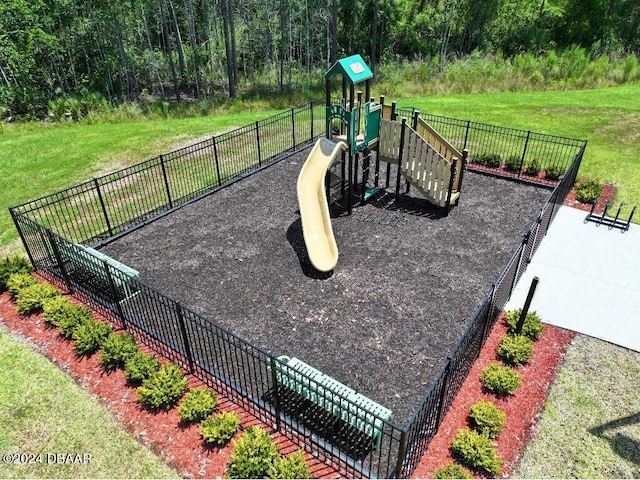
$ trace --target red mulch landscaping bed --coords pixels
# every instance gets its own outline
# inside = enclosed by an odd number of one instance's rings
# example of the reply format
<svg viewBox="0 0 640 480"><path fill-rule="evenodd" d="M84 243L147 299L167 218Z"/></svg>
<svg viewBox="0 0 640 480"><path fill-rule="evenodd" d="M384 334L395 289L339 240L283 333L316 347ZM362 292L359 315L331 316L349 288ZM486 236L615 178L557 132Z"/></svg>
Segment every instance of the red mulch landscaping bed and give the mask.
<svg viewBox="0 0 640 480"><path fill-rule="evenodd" d="M56 328L49 326L42 318L41 314L23 316L16 311L15 305L7 292L0 296L0 319L13 334L26 339L61 369L71 375L80 386L97 397L111 412L130 434L157 454L180 475L186 478L222 478L229 460L232 448L231 444L218 448L212 448L205 445L200 437L198 425L185 426L181 423L177 407L168 411L150 412L139 405L135 389L127 385L123 370L108 372L101 366L98 354L89 357L76 355L72 342L63 338ZM218 411L234 411L240 415L242 428L253 425L269 428L218 393L219 400ZM307 453L306 459L315 478L328 477L333 478L339 475L333 470ZM281 435L271 435L282 454L289 454L298 448ZM189 375L189 387L199 386L202 382ZM148 353L152 353L141 346Z"/></svg>
<svg viewBox="0 0 640 480"><path fill-rule="evenodd" d="M543 406L550 386L561 364L565 351L576 333L546 324L541 336L534 344L534 358L528 365L516 368L524 382L513 395L502 399L484 391L479 378L483 368L493 361L498 361L496 350L501 338L508 331L501 316L494 327L482 350L443 421L437 433L414 473L412 478L432 478L435 471L453 460L449 448L458 430L468 425L468 416L471 405L481 400L491 401L506 414L507 420L503 431L496 441L498 454L504 462L503 476L508 477L530 438Z"/></svg>
<svg viewBox="0 0 640 480"><path fill-rule="evenodd" d="M611 184L604 183L603 186L601 195L597 201L594 213L602 213L607 202L611 202L614 200L616 193L616 188ZM575 187L568 194L564 204L565 206L569 206L574 208L589 212L593 206L588 203L584 203L580 202L575 199Z"/></svg>
<svg viewBox="0 0 640 480"><path fill-rule="evenodd" d="M60 336L57 329L48 326L40 314L26 317L18 314L9 294L0 294L0 319L14 333L27 339L63 370L69 373L82 387L96 396L107 406L116 418L132 435L159 455L183 477L210 478L223 476L231 451L231 445L220 448L210 448L204 445L199 435L197 425L183 426L175 408L167 412L148 412L137 403L135 390L127 385L122 371L106 372L99 363L99 355L80 357L74 353L73 343ZM533 362L519 369L524 383L511 398L500 399L483 392L479 379L482 368L491 361L497 360L496 347L506 330L504 323L499 320L490 335L477 360L413 476L422 478L433 477L434 470L452 460L448 447L458 430L466 425L470 405L482 399L490 399L507 414L507 425L497 441L499 455L505 461L504 476L508 475L527 443L567 347L573 337L573 332L547 325L540 339L535 342ZM260 422L221 396L220 411L235 411L241 415L243 427ZM330 478L340 475L308 454L307 458L314 476ZM290 453L297 448L281 436L277 434L274 439L283 453ZM198 379L190 378L190 387L200 385Z"/></svg>

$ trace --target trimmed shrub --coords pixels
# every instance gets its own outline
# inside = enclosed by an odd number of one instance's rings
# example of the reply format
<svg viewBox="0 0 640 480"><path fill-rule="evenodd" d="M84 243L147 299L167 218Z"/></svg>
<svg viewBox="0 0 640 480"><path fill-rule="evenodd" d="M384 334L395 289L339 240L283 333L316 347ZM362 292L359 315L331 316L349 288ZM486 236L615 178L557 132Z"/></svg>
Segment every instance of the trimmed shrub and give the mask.
<svg viewBox="0 0 640 480"><path fill-rule="evenodd" d="M579 202L586 203L591 203L601 196L602 190L602 185L596 180L592 179L588 177L582 177L578 182L575 188L575 197Z"/></svg>
<svg viewBox="0 0 640 480"><path fill-rule="evenodd" d="M487 390L499 396L504 396L511 395L517 388L521 386L522 382L518 373L509 367L498 364L500 363L493 362L484 369L480 377L480 381Z"/></svg>
<svg viewBox="0 0 640 480"><path fill-rule="evenodd" d="M529 311L525 318L521 332L516 332L516 328L523 309L516 309L511 311L505 311L504 314L509 333L523 335L533 340L537 340L541 334L544 328L544 326L536 311Z"/></svg>
<svg viewBox="0 0 640 480"><path fill-rule="evenodd" d="M551 166L545 168L545 178L547 179L554 180L558 180L565 172L566 168L561 166L562 165L551 165Z"/></svg>
<svg viewBox="0 0 640 480"><path fill-rule="evenodd" d="M100 362L106 370L113 370L124 367L126 361L139 351L134 338L131 334L122 332L120 333L111 333L102 347Z"/></svg>
<svg viewBox="0 0 640 480"><path fill-rule="evenodd" d="M100 350L113 330L111 326L103 322L94 320L90 320L77 326L73 332L72 337L74 342L76 353L80 355L90 355Z"/></svg>
<svg viewBox="0 0 640 480"><path fill-rule="evenodd" d="M199 422L207 418L214 410L218 403L218 399L215 393L209 389L204 387L191 389L186 393L179 406L179 415L182 421L188 423Z"/></svg>
<svg viewBox="0 0 640 480"><path fill-rule="evenodd" d="M471 406L470 411L470 417L472 426L475 431L491 439L495 439L502 432L506 419L506 415L496 406L492 402L480 401Z"/></svg>
<svg viewBox="0 0 640 480"><path fill-rule="evenodd" d="M42 310L43 306L43 301L47 299L59 296L58 290L51 284L44 282L26 286L19 290L15 298L18 311L22 314L27 315Z"/></svg>
<svg viewBox="0 0 640 480"><path fill-rule="evenodd" d="M66 315L62 316L57 320L61 333L65 338L72 339L76 329L80 326L93 321L92 313L89 308L71 304Z"/></svg>
<svg viewBox="0 0 640 480"><path fill-rule="evenodd" d="M64 296L59 295L54 297L44 299L42 303L43 317L44 321L53 326L58 326L61 320L67 316L72 314L74 305Z"/></svg>
<svg viewBox="0 0 640 480"><path fill-rule="evenodd" d="M494 168L499 168L501 164L501 158L499 154L493 153L480 153L472 157L472 163L479 164L477 165L482 165Z"/></svg>
<svg viewBox="0 0 640 480"><path fill-rule="evenodd" d="M249 426L239 440L234 441L234 448L231 454L231 460L227 467L226 476L232 479L261 478L265 478L273 469L274 464L279 455L275 444L271 438L268 432L261 428L253 426Z"/></svg>
<svg viewBox="0 0 640 480"><path fill-rule="evenodd" d="M35 285L38 283L37 279L28 273L14 273L9 275L8 279L6 281L6 288L9 293L15 298L19 292L21 290L29 286Z"/></svg>
<svg viewBox="0 0 640 480"><path fill-rule="evenodd" d="M159 370L161 365L159 361L153 356L140 351L138 351L125 362L125 377L128 382L133 385L139 385L153 374Z"/></svg>
<svg viewBox="0 0 640 480"><path fill-rule="evenodd" d="M277 457L274 463L273 467L268 476L275 479L309 479L313 478L308 465L304 457L304 453L302 450L298 450L288 457L282 456Z"/></svg>
<svg viewBox="0 0 640 480"><path fill-rule="evenodd" d="M446 465L438 468L434 473L434 479L470 479L474 478L470 472L460 465L455 463L450 463Z"/></svg>
<svg viewBox="0 0 640 480"><path fill-rule="evenodd" d="M451 450L454 456L462 463L468 467L478 471L483 471L495 476L501 474L502 462L493 445L493 441L487 437L478 433L465 428L460 430L452 442L451 446Z"/></svg>
<svg viewBox="0 0 640 480"><path fill-rule="evenodd" d="M526 175L533 176L537 176L539 173L541 169L541 163L539 159L535 158L534 158L525 163L524 172Z"/></svg>
<svg viewBox="0 0 640 480"><path fill-rule="evenodd" d="M515 155L510 155L505 161L505 168L509 171L514 172L518 172L520 169L522 160L521 156Z"/></svg>
<svg viewBox="0 0 640 480"><path fill-rule="evenodd" d="M10 276L17 273L28 274L33 270L29 262L25 257L17 256L13 256L11 257L7 257L0 261L0 293L1 293L7 290L7 282Z"/></svg>
<svg viewBox="0 0 640 480"><path fill-rule="evenodd" d="M188 381L179 366L173 363L169 363L163 365L155 372L150 375L137 390L138 396L138 402L148 409L163 409L168 410L175 406L182 396L186 388Z"/></svg>
<svg viewBox="0 0 640 480"><path fill-rule="evenodd" d="M200 434L206 443L218 446L224 445L229 442L239 428L240 422L239 416L237 414L228 412L223 412L206 419L200 423Z"/></svg>
<svg viewBox="0 0 640 480"><path fill-rule="evenodd" d="M507 364L515 366L519 365L523 365L529 362L533 357L533 344L531 339L523 335L516 335L508 334L503 336L497 348L497 353L501 360Z"/></svg>

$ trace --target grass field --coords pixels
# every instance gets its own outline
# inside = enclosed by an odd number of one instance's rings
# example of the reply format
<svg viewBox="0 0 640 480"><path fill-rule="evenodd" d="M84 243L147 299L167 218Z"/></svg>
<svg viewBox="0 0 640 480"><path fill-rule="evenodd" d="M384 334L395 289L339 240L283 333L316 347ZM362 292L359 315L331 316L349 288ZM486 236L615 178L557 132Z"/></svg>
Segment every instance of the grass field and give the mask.
<svg viewBox="0 0 640 480"><path fill-rule="evenodd" d="M8 207L58 190L94 176L132 164L169 150L178 143L228 129L232 126L242 126L271 115L272 111L251 112L179 119L126 121L121 123L71 124L28 124L0 126L0 253L19 248L17 234L7 211ZM414 106L432 113L482 122L588 140L589 144L581 172L615 184L619 190L618 200L640 206L640 163L636 160L635 151L640 148L640 83L618 87L579 91L549 91L543 92L458 95L396 99L399 106Z"/></svg>
<svg viewBox="0 0 640 480"><path fill-rule="evenodd" d="M15 338L0 327L0 450L3 460L0 464L0 478L179 478L175 471L169 468L147 448L140 445L118 425L107 409L94 398L86 394L69 376L27 344ZM55 453L81 454L83 459L91 459L84 463L56 463L49 461ZM4 454L33 454L34 463L24 464L18 461L13 463L6 461Z"/></svg>
<svg viewBox="0 0 640 480"><path fill-rule="evenodd" d="M533 442L529 444L517 468L513 474L514 478L640 478L640 393L638 389L640 378L640 354L590 337L578 335L568 350L563 366L552 387Z"/></svg>

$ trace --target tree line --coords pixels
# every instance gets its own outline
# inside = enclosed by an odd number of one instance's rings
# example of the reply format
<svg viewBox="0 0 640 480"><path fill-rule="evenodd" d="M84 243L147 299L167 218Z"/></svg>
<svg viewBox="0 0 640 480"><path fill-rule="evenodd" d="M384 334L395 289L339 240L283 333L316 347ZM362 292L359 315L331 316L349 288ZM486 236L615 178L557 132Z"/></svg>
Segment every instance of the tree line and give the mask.
<svg viewBox="0 0 640 480"><path fill-rule="evenodd" d="M452 59L478 51L510 56L523 52L535 53L578 45L597 55L613 55L640 51L640 3L636 0L205 0L3 0L0 4L0 117L12 115L43 115L50 100L60 97L98 94L111 101L136 99L143 93L164 98L235 98L241 86L265 84L274 91L290 89L343 56L360 53L374 69L384 61L417 61L437 58L442 66Z"/></svg>

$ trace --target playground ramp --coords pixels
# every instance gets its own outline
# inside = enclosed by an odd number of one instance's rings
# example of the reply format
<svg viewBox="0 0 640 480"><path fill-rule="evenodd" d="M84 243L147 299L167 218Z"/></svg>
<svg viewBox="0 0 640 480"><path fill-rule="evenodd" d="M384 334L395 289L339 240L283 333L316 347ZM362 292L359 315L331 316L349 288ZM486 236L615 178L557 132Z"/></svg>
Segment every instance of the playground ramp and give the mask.
<svg viewBox="0 0 640 480"><path fill-rule="evenodd" d="M300 211L303 235L310 261L315 268L322 272L328 272L334 269L338 260L338 251L332 228L324 184L325 174L339 153L348 149L347 144L341 141L336 143L322 136L317 141L311 151L300 172L297 183L297 193Z"/></svg>

